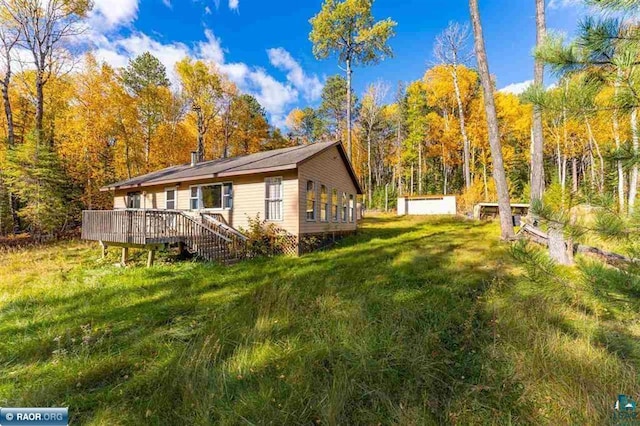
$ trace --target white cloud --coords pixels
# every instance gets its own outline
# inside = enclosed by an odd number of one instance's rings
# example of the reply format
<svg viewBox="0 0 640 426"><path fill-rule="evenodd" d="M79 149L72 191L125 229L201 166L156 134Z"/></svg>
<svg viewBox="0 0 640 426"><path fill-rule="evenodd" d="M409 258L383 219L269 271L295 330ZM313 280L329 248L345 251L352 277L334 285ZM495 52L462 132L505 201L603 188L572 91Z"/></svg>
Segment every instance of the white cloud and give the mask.
<svg viewBox="0 0 640 426"><path fill-rule="evenodd" d="M94 0L94 6L89 16L89 24L93 29L100 30L110 30L122 26L127 26L134 22L137 17L139 4L137 0Z"/></svg>
<svg viewBox="0 0 640 426"><path fill-rule="evenodd" d="M287 72L287 80L303 93L305 98L309 101L316 100L320 98L323 86L319 79L316 75L311 76L307 76L297 61L295 61L288 51L283 48L267 49L270 62L274 67Z"/></svg>
<svg viewBox="0 0 640 426"><path fill-rule="evenodd" d="M511 84L499 90L499 92L506 93L514 94L517 95L521 94L527 90L533 83L533 80L527 80L527 81L516 83Z"/></svg>
<svg viewBox="0 0 640 426"><path fill-rule="evenodd" d="M239 0L229 0L228 6L229 4L229 9L234 10L238 10L239 8Z"/></svg>
<svg viewBox="0 0 640 426"><path fill-rule="evenodd" d="M564 8L579 7L584 6L584 0L551 0L548 4L548 8L552 10L562 9Z"/></svg>
<svg viewBox="0 0 640 426"><path fill-rule="evenodd" d="M171 0L162 0L163 4L169 8L172 8L172 5Z"/></svg>
<svg viewBox="0 0 640 426"><path fill-rule="evenodd" d="M279 81L265 70L240 62L226 62L225 53L222 42L209 28L204 31L204 39L190 46L181 42L163 43L144 33L136 32L117 38L98 33L91 33L94 55L100 60L106 62L115 67L125 67L129 60L145 52L149 52L160 60L167 70L168 75L173 85L177 85L178 80L175 71L175 64L186 56L214 62L239 88L243 92L253 95L266 110L272 124L280 127L284 126L285 119L288 111L299 99L301 92L307 99L318 99L323 87L317 76L309 77L285 49L272 49L268 51L270 62L276 67L287 72L287 81Z"/></svg>

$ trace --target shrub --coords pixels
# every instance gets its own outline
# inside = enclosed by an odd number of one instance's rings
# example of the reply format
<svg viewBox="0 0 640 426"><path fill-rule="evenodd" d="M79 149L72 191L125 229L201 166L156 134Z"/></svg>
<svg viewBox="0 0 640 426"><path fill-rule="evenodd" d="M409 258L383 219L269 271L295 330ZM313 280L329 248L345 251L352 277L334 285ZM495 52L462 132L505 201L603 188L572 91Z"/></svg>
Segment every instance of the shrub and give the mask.
<svg viewBox="0 0 640 426"><path fill-rule="evenodd" d="M287 248L290 243L292 236L274 224L261 219L259 213L253 218L248 218L248 230L240 229L247 237L247 249L249 257L271 256L285 253Z"/></svg>

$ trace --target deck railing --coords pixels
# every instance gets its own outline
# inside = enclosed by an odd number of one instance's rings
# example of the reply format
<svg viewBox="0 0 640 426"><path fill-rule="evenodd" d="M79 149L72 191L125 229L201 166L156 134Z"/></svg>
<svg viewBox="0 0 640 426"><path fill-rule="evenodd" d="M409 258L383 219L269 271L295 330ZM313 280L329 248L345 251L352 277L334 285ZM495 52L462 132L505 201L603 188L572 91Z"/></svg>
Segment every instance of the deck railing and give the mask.
<svg viewBox="0 0 640 426"><path fill-rule="evenodd" d="M141 245L183 243L193 252L208 260L226 262L233 258L234 260L240 257L239 252L243 247L238 245L233 239L190 216L181 211L169 210L143 210L128 209L124 210L100 211L83 211L82 238L86 240L102 241L106 244L122 244Z"/></svg>

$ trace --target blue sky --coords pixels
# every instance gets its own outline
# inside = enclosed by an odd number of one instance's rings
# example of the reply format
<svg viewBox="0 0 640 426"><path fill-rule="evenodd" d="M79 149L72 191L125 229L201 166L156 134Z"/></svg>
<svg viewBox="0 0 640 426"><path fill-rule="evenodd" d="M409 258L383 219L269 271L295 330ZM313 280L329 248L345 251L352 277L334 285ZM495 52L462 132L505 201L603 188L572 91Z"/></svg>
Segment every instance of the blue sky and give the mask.
<svg viewBox="0 0 640 426"><path fill-rule="evenodd" d="M244 91L255 95L267 110L271 123L282 127L286 116L294 107L317 106L322 86L327 76L341 72L335 60L316 61L308 37L310 29L309 19L320 9L322 0L95 0L95 8L90 19L91 31L87 36L92 43L97 56L116 67L126 65L128 59L146 51L153 53L171 70L176 62L186 55L213 61ZM356 69L354 73L354 88L360 95L368 84L381 80L393 87L400 81L408 82L420 78L432 61L433 39L452 21L469 22L467 0L375 0L373 13L377 19L390 17L397 22L396 35L390 42L396 56L377 65ZM533 61L530 55L535 41L534 0L479 0L491 71L496 76L498 88L517 91L532 77ZM572 35L584 10L577 0L547 0L548 27Z"/></svg>

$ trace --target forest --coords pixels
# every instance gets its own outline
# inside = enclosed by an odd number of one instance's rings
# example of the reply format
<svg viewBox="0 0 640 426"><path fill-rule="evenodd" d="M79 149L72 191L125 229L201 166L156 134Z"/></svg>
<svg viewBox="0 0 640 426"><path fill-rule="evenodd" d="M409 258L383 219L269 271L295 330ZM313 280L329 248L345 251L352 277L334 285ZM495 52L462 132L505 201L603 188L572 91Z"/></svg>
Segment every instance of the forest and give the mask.
<svg viewBox="0 0 640 426"><path fill-rule="evenodd" d="M483 82L470 25L452 22L433 42L433 61L418 80L406 82L373 81L364 93L354 93L351 84L352 70L326 78L319 105L291 111L282 130L269 124L266 112L253 96L242 93L214 63L186 57L168 71L150 52L131 59L126 67L116 69L95 59L91 52L76 53L69 47L83 35L81 25L92 5L85 1L3 1L0 27L3 109L0 138L0 233L55 233L78 224L80 210L110 208L110 194L98 190L108 183L188 161L191 150L208 160L321 141L343 140L365 191L363 202L368 209L384 209L386 192L392 203L397 194L458 194L461 213L469 212L475 202L496 201L495 156L491 146L492 120L488 120ZM546 35L543 6L537 20L536 84L520 95L496 91L491 81L497 128L509 199L522 202L540 198L541 188L557 188L559 192L614 201L618 213L632 213L637 193L637 60L640 38L634 21L594 17L583 22L577 39L568 41L553 33ZM371 2L348 1L345 7L368 5L369 16L359 24L373 28L361 51L340 50L322 26L340 4L328 0L319 14L311 20L315 56L322 60L339 50L339 61L368 66L393 55L386 43L392 37L396 23L389 19L372 25ZM598 3L600 8L634 13L636 5L614 0ZM543 82L545 63L554 80ZM170 82L169 71L175 71L178 81Z"/></svg>

